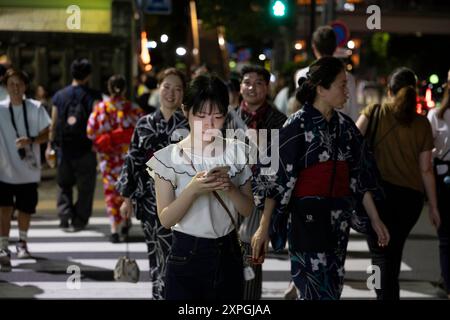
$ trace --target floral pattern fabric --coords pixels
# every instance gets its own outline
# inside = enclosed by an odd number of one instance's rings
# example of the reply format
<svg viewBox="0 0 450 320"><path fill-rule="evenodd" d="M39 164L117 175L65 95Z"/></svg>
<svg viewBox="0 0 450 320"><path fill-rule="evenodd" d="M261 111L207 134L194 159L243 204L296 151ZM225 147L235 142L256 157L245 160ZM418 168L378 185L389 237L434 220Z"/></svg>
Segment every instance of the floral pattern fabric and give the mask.
<svg viewBox="0 0 450 320"><path fill-rule="evenodd" d="M115 184L118 180L121 168L124 162L125 156L128 150L130 140L126 136L126 130L132 131L143 111L138 106L134 105L129 101L120 97L116 97L100 102L96 104L89 118L87 126L87 134L89 139L95 141L100 137L105 137L109 135L113 132L118 132L117 129L122 130L118 135L123 135L115 140L120 142L115 144L108 152L98 152L99 161L99 166L102 176L106 205L107 213L113 223L120 224L123 218L120 214L120 207L123 201L120 195L115 188Z"/></svg>
<svg viewBox="0 0 450 320"><path fill-rule="evenodd" d="M331 160L337 142L337 161L346 161L349 167L351 197L339 198L335 199L331 215L333 230L337 236L338 242L337 248L332 252L300 252L290 250L291 268L292 277L300 293L299 299L339 299L343 287L345 258L350 226L355 227L368 224L368 216L357 214L353 209L356 201L361 201L365 191L379 192L380 186L377 177L377 171L373 157L368 151L364 139L357 128L349 117L339 112L333 111L333 115L328 123L317 109L307 103L302 109L289 117L280 132L279 159L278 173L271 175L257 175L257 189L255 195L255 203L262 210L264 206L264 199L268 197L276 200L276 205L272 218L270 229L271 242L275 250L283 249L287 238L289 243L293 237L302 236L289 233L289 214L297 214L289 211L289 205L299 172L316 164Z"/></svg>

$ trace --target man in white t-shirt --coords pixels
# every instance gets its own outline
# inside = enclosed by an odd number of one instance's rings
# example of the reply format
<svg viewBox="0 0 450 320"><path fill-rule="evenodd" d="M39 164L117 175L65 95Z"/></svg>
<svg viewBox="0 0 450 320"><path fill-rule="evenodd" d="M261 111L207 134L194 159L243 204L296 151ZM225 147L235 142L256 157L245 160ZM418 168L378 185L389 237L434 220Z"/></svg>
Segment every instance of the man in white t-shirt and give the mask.
<svg viewBox="0 0 450 320"><path fill-rule="evenodd" d="M328 56L333 56L333 55L337 48L336 35L331 26L321 26L313 33L312 42L312 47L314 54L317 59ZM349 95L348 100L340 111L351 117L355 121L358 119L361 108L357 101L356 92L356 82L354 76L346 71L347 79L347 87ZM298 70L295 74L294 78L296 87L298 87L298 80L302 77L306 77L310 67L306 67Z"/></svg>
<svg viewBox="0 0 450 320"><path fill-rule="evenodd" d="M26 74L20 71L9 69L5 76L6 87L10 98L0 105L0 231L0 271L11 271L10 254L8 248L11 216L14 209L18 211L19 240L16 246L18 259L30 258L27 246L27 235L30 225L31 215L35 213L38 200L37 188L41 178L40 155L40 144L45 143L48 139L50 119L44 107L42 107L39 101L23 98L28 80Z"/></svg>

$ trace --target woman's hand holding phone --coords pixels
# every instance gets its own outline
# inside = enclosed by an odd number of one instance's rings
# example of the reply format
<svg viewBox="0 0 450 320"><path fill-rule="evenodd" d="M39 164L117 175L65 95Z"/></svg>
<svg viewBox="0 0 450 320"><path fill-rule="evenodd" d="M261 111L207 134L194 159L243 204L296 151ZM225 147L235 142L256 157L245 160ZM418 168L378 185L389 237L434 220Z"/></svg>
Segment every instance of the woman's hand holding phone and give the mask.
<svg viewBox="0 0 450 320"><path fill-rule="evenodd" d="M216 177L217 181L221 182L221 184L218 189L226 192L231 191L234 187L234 185L231 180L228 173L231 167L227 166L222 166L220 167L216 167L210 170L209 170L207 175Z"/></svg>
<svg viewBox="0 0 450 320"><path fill-rule="evenodd" d="M198 172L192 179L191 181L186 188L187 189L191 189L194 194L194 195L198 196L205 193L210 192L217 190L218 190L222 183L222 182L217 180L216 176L207 176L207 173L204 171L200 172Z"/></svg>

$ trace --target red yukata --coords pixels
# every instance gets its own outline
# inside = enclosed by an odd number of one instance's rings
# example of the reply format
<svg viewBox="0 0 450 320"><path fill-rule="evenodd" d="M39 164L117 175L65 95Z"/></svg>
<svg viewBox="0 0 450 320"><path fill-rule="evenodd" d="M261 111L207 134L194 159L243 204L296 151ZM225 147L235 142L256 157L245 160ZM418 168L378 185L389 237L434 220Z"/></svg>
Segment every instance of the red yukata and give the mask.
<svg viewBox="0 0 450 320"><path fill-rule="evenodd" d="M112 224L119 225L123 219L120 213L120 207L123 201L121 196L116 190L115 185L119 177L124 160L127 153L133 131L138 120L143 114L143 110L129 101L122 97L113 97L95 105L94 109L89 118L87 129L87 135L93 142L95 148L98 153L100 162L100 169L102 176L107 212Z"/></svg>

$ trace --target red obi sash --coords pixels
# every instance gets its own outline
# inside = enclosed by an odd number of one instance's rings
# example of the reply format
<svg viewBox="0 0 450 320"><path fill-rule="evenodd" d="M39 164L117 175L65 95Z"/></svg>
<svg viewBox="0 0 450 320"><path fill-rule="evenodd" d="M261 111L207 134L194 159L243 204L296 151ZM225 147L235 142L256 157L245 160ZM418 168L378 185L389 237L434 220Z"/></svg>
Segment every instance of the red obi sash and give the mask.
<svg viewBox="0 0 450 320"><path fill-rule="evenodd" d="M94 144L97 150L98 151L104 153L110 153L119 148L124 144L129 144L131 140L133 132L134 132L134 128L128 128L124 129L122 128L118 128L110 132L106 133L100 135L95 139Z"/></svg>
<svg viewBox="0 0 450 320"><path fill-rule="evenodd" d="M330 186L333 169L333 161L328 161L326 162L319 163L300 171L294 190L294 195L298 197L313 196L330 197ZM332 198L337 198L349 196L351 195L350 187L349 168L346 161L336 161L336 172L332 194Z"/></svg>

